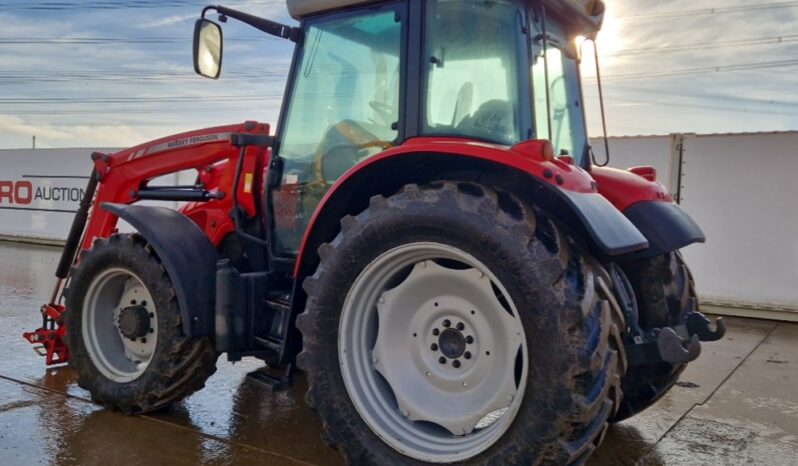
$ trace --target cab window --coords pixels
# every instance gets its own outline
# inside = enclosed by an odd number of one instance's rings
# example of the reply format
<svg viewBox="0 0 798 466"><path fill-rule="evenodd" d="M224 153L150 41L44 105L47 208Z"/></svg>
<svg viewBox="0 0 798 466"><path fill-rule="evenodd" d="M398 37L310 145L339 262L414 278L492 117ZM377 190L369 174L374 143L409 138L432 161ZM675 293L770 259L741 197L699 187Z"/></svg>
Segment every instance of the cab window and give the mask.
<svg viewBox="0 0 798 466"><path fill-rule="evenodd" d="M426 3L425 39L426 43L423 59L427 68L425 87L425 104L422 113L422 133L426 135L445 135L467 137L505 144L513 144L520 141L519 107L518 58L520 26L523 14L515 2L496 0L469 0L463 1L431 0Z"/></svg>
<svg viewBox="0 0 798 466"><path fill-rule="evenodd" d="M582 98L579 85L578 64L573 43L566 42L565 35L557 23L549 19L546 25L548 40L544 51L543 28L539 18L533 22L533 27L536 31L532 34L532 77L536 139L550 139L557 155L571 155L579 165L587 149L587 138L582 105Z"/></svg>
<svg viewBox="0 0 798 466"><path fill-rule="evenodd" d="M361 161L390 147L398 137L397 126L399 115L401 24L394 9L383 8L378 10L371 9L354 15L350 13L332 16L313 23L307 27L299 64L297 68L280 143L279 154L284 160L282 184L273 193L273 206L275 214L275 250L280 255L295 254L311 216L328 188L346 171Z"/></svg>

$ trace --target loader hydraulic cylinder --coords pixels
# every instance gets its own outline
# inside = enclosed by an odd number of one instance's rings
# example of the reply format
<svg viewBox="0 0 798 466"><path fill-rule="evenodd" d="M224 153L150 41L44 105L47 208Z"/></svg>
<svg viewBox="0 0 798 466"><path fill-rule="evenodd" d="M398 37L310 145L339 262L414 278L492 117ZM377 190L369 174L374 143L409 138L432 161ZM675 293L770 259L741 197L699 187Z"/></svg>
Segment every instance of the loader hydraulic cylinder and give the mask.
<svg viewBox="0 0 798 466"><path fill-rule="evenodd" d="M58 279L65 279L68 275L71 267L76 255L84 231L88 216L89 209L92 204L97 186L98 180L94 169L92 169L83 198L80 203L72 224L55 274Z"/></svg>

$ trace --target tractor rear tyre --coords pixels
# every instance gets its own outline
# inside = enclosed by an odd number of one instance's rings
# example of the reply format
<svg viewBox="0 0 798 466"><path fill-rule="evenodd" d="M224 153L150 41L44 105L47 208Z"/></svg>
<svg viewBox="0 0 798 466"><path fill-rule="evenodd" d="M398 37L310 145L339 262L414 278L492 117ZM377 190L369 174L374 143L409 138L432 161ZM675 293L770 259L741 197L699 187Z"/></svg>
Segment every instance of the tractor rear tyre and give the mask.
<svg viewBox="0 0 798 466"><path fill-rule="evenodd" d="M470 464L573 464L583 462L603 440L604 433L622 398L620 383L626 364L620 333L624 326L621 311L611 303L609 281L600 265L577 247L556 223L511 195L475 183L439 182L424 186L408 185L391 197L374 196L364 212L341 219L342 230L333 241L319 247L320 265L303 284L308 296L305 312L298 317L297 326L303 334L303 349L297 361L308 377L307 401L322 417L325 441L340 450L351 464L366 465L464 462Z"/></svg>
<svg viewBox="0 0 798 466"><path fill-rule="evenodd" d="M89 391L95 402L128 414L135 414L156 410L177 401L202 388L207 378L215 372L216 353L210 340L206 338L189 338L183 334L180 311L172 283L158 257L142 237L136 234L120 234L95 241L91 249L81 254L78 267L73 271L67 297L65 319L67 327L67 342L71 353L70 365L78 372L78 385Z"/></svg>
<svg viewBox="0 0 798 466"><path fill-rule="evenodd" d="M631 284L637 301L640 326L643 331L685 324L685 314L691 311L698 311L696 294L692 276L681 255L677 251L649 259L634 261L621 265ZM620 409L612 421L618 422L629 418L643 411L652 405L668 392L677 381L687 364L671 364L663 362L629 368L623 380L624 398Z"/></svg>

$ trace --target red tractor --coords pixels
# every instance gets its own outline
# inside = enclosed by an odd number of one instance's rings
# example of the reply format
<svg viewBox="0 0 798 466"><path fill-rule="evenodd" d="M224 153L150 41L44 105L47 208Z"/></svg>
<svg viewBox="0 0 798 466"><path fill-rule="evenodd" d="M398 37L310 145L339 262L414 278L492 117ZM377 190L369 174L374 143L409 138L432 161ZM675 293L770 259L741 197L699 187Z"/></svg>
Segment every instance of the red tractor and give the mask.
<svg viewBox="0 0 798 466"><path fill-rule="evenodd" d="M222 352L232 361L250 355L264 360L272 372L260 376L278 386L289 382L297 367L308 377L307 401L322 417L326 440L354 464L409 464L464 462L470 464L570 464L583 462L600 443L608 424L633 416L659 399L700 351L700 341L722 337L722 321L715 330L698 310L693 280L678 250L705 238L698 226L676 205L651 168L613 169L594 165L586 130L575 36L596 37L605 6L599 0L288 0L289 13L301 22L295 28L219 6L205 7L195 29L195 69L202 75L218 79L222 58L222 27L204 17L213 11L294 43L294 56L278 126L250 122L175 135L111 154L94 153L91 179L56 273L59 280L51 303L43 307L44 326L25 337L44 348L50 364L68 361L96 402L127 413L144 413L172 404L204 386ZM196 183L187 186L159 187L150 180L184 170L196 170ZM184 201L179 211L139 201ZM135 234L119 233L119 218L133 226Z"/></svg>

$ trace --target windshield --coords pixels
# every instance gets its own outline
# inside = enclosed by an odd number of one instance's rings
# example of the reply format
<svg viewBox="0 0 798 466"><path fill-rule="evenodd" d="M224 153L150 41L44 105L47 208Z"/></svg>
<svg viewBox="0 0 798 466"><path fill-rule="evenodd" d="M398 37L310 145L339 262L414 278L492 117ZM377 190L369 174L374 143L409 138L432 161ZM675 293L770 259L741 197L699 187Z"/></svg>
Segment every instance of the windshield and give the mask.
<svg viewBox="0 0 798 466"><path fill-rule="evenodd" d="M550 139L557 155L571 155L578 166L585 155L588 144L584 120L583 105L579 82L578 64L573 39L566 36L561 26L550 18L545 26L547 39L544 45L544 28L539 15L531 11L533 31L531 48L532 52L532 77L536 139Z"/></svg>
<svg viewBox="0 0 798 466"><path fill-rule="evenodd" d="M520 39L524 14L518 3L507 1L468 0L464 1L431 0L426 3L426 42L424 64L427 68L425 110L422 115L422 132L427 135L445 135L469 137L505 144L514 144L521 140L519 109L520 102L518 62L523 43Z"/></svg>
<svg viewBox="0 0 798 466"><path fill-rule="evenodd" d="M295 74L278 154L284 159L283 178L280 187L274 190L273 204L275 215L275 249L282 255L296 252L309 220L326 191L343 173L361 161L390 147L398 136L400 76L400 57L402 46L402 24L393 8L378 8L331 16L309 23L305 33L304 44Z"/></svg>

